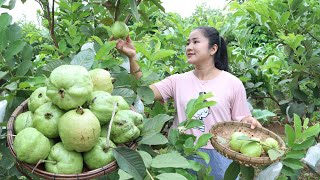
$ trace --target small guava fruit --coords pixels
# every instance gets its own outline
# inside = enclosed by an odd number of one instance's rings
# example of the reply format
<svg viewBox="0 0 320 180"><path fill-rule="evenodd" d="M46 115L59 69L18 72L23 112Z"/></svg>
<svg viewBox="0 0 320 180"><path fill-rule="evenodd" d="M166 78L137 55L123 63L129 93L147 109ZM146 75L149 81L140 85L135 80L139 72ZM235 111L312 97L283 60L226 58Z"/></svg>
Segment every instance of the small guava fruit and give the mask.
<svg viewBox="0 0 320 180"><path fill-rule="evenodd" d="M110 147L108 148L106 148L106 138L104 137L100 137L98 143L89 151L84 153L83 155L84 161L90 170L100 168L108 164L114 160L115 159L113 155L112 149L116 147L116 146L112 141L108 141L110 142Z"/></svg>
<svg viewBox="0 0 320 180"><path fill-rule="evenodd" d="M48 102L51 100L47 97L46 93L47 87L40 87L36 89L30 96L28 100L28 109L33 112L39 107L43 104Z"/></svg>
<svg viewBox="0 0 320 180"><path fill-rule="evenodd" d="M18 115L15 121L14 122L14 128L15 134L17 134L22 130L28 127L32 127L33 121L33 113L31 111L28 111L24 112Z"/></svg>
<svg viewBox="0 0 320 180"><path fill-rule="evenodd" d="M115 96L117 95L111 97L117 102L118 108L120 110L130 110L130 106L129 105L122 96Z"/></svg>
<svg viewBox="0 0 320 180"><path fill-rule="evenodd" d="M240 152L240 150L243 144L247 143L249 141L245 140L241 140L236 138L243 137L248 137L247 135L241 132L234 132L231 136L231 141L230 139L229 145L230 149L231 149L237 152Z"/></svg>
<svg viewBox="0 0 320 180"><path fill-rule="evenodd" d="M50 98L52 102L60 108L65 110L69 110L83 105L89 98L93 89L92 81L88 71L83 67L79 65L63 65L54 69L51 73L49 77L46 82L47 88L46 95Z"/></svg>
<svg viewBox="0 0 320 180"><path fill-rule="evenodd" d="M115 39L124 39L128 36L129 32L129 28L128 27L124 22L116 21L111 27L111 32Z"/></svg>
<svg viewBox="0 0 320 180"><path fill-rule="evenodd" d="M103 69L92 69L94 70L90 70L89 73L91 77L93 84L93 91L102 90L100 91L105 91L109 93L111 93L112 92L114 87L113 88L112 79L110 74L107 70Z"/></svg>
<svg viewBox="0 0 320 180"><path fill-rule="evenodd" d="M265 152L268 152L268 150L273 149L279 149L279 145L278 141L273 138L270 137L268 138L263 142L262 141L262 146Z"/></svg>
<svg viewBox="0 0 320 180"><path fill-rule="evenodd" d="M70 151L74 150L78 152L83 152L88 151L98 142L101 130L99 121L93 113L88 109L84 109L81 107L77 108L77 109L66 112L59 120L58 125L58 129L60 137L65 148Z"/></svg>
<svg viewBox="0 0 320 180"><path fill-rule="evenodd" d="M19 133L18 133L14 140L14 150L17 156L17 159L24 162L32 164L36 164L39 160L43 160L46 159L50 151L50 144L49 139L36 129L31 127L29 127L24 129Z"/></svg>
<svg viewBox="0 0 320 180"><path fill-rule="evenodd" d="M77 174L82 172L83 166L83 158L81 154L81 153L73 151L69 151L65 149L62 142L59 142L53 146L45 163L45 168L47 172L49 172L59 174Z"/></svg>
<svg viewBox="0 0 320 180"><path fill-rule="evenodd" d="M240 151L241 153L250 157L260 157L262 153L263 149L261 145L259 144L261 143L255 142L250 142L243 144L241 147Z"/></svg>
<svg viewBox="0 0 320 180"><path fill-rule="evenodd" d="M58 122L60 118L64 113L64 111L59 108L51 102L49 102L42 105L39 108L38 107L34 113L33 123L33 127L37 129L39 131L44 135L49 138L55 138L59 137L58 128Z"/></svg>

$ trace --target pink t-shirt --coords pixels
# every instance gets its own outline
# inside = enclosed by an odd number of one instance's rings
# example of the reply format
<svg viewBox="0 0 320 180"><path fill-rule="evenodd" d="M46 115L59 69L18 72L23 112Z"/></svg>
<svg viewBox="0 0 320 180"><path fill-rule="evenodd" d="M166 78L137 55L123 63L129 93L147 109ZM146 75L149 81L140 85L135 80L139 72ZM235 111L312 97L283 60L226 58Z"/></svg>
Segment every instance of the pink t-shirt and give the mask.
<svg viewBox="0 0 320 180"><path fill-rule="evenodd" d="M197 98L202 93L212 92L213 96L212 98L208 99L217 102L214 106L202 109L195 114L193 118L201 120L205 123L203 127L190 129L185 133L193 134L198 137L204 133L208 133L212 126L213 125L218 122L232 121L239 121L246 117L251 115L247 102L245 89L241 81L233 75L225 71L223 71L213 79L209 80L200 80L194 75L193 70L185 73L170 76L161 81L154 84L157 88L165 101L173 97L174 101L174 105L177 111L173 125L174 129L178 124L186 120L185 110L189 100ZM212 145L209 143L202 148L213 149Z"/></svg>

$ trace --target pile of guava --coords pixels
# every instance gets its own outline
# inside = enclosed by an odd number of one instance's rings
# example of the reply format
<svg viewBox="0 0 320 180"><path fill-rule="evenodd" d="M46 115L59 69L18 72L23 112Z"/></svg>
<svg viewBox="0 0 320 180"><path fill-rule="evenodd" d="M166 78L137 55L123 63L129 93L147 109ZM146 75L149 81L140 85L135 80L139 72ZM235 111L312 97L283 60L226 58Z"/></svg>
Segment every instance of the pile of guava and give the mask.
<svg viewBox="0 0 320 180"><path fill-rule="evenodd" d="M244 155L251 157L259 157L268 152L270 149L279 150L279 145L278 141L271 137L265 138L267 139L262 140L258 138L249 136L245 133L237 131L236 131L231 134L229 145L230 149L234 151L242 153Z"/></svg>
<svg viewBox="0 0 320 180"><path fill-rule="evenodd" d="M14 129L15 135L13 146L18 160L27 163L36 165L40 162L44 162L45 171L57 174L78 174L83 172L87 169L91 170L103 167L115 160L111 150L119 145L131 142L139 137L143 126L143 115L131 110L130 106L122 96L112 95L113 89L112 77L108 71L104 69L95 69L89 70L79 65L61 65L53 70L46 81L45 86L37 88L31 95L28 100L28 110L18 115L14 123ZM109 138L106 134L110 134Z"/></svg>

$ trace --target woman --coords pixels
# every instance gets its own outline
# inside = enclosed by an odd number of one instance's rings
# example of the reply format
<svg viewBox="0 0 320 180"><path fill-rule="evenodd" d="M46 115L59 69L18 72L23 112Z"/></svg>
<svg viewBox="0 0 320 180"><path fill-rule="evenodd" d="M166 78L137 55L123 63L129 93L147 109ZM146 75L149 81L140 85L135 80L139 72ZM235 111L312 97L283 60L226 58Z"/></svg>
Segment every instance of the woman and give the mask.
<svg viewBox="0 0 320 180"><path fill-rule="evenodd" d="M186 133L193 134L198 137L204 133L208 133L211 127L216 123L226 121L239 121L251 124L251 129L261 125L256 119L252 117L246 101L246 94L245 89L242 83L239 79L228 72L228 65L227 50L225 42L223 38L219 36L219 32L214 27L198 27L191 32L187 41L186 54L188 62L194 66L194 70L185 73L172 75L161 81L150 86L154 94L155 100L161 100L166 101L173 97L177 114L172 127L177 127L178 124L186 119L185 109L189 100L196 98L201 94L211 92L214 96L207 100L212 100L218 103L214 106L202 109L195 114L194 118L203 121L204 127L195 128L187 131ZM227 168L232 161L226 158L215 151L210 143L209 143L200 150L210 155L210 165L212 169L211 175L215 176L215 179L223 179L224 173ZM136 61L136 53L135 48L132 43L129 36L125 40L118 40L116 48L130 59L130 73L138 79L143 75Z"/></svg>

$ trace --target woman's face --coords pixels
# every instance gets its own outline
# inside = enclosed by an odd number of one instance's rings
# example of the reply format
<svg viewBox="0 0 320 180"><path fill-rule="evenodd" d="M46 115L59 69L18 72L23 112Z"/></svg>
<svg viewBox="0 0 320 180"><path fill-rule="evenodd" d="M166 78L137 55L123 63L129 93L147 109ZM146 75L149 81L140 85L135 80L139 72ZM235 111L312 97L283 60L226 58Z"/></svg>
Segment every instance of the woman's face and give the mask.
<svg viewBox="0 0 320 180"><path fill-rule="evenodd" d="M201 30L197 29L191 32L187 41L186 52L188 63L195 65L205 64L209 62L212 63L213 59L212 60L212 56L215 52L215 48L214 47L209 49L209 39L206 38L203 34Z"/></svg>

